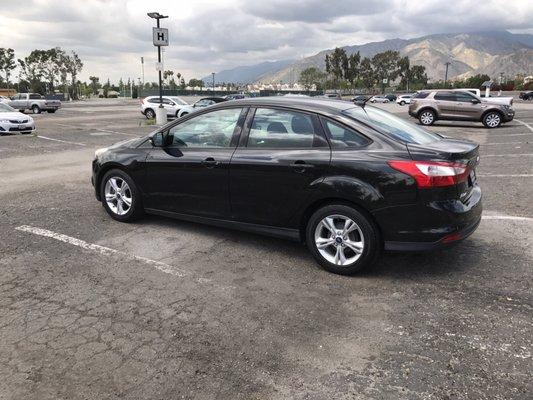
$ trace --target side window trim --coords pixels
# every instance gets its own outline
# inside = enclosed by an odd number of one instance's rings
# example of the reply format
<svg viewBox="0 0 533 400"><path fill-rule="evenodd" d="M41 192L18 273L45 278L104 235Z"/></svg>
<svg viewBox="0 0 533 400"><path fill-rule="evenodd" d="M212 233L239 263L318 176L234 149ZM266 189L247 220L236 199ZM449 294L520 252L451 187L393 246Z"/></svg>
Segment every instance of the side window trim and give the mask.
<svg viewBox="0 0 533 400"><path fill-rule="evenodd" d="M311 116L311 118L314 130L315 130L314 134L324 141L328 146L316 146L314 142L312 147L261 147L261 149L284 150L299 150L318 149L328 147L330 147L329 141L327 140L325 132L320 122L319 117L316 113L312 112L284 107L267 105L261 106L251 107L245 122L238 147L244 149L258 149L254 147L248 147L248 140L250 135L251 129L256 112L259 108L264 109L270 109L288 112L299 113Z"/></svg>

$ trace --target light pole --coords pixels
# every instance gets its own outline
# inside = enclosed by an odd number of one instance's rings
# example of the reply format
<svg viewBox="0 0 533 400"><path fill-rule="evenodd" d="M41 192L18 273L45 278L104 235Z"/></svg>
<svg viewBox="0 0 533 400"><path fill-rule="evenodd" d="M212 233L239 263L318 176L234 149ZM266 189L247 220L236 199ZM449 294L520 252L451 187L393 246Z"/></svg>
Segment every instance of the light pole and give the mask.
<svg viewBox="0 0 533 400"><path fill-rule="evenodd" d="M162 88L161 53L161 45L168 45L168 30L165 38L165 33L160 30L160 19L164 19L169 17L160 14L157 12L151 12L146 14L151 18L156 19L156 26L157 30L153 29L153 34L154 44L158 50L158 69L159 91L159 115L156 115L156 119L163 123L166 122L166 112L163 113L162 109L164 109L162 101Z"/></svg>
<svg viewBox="0 0 533 400"><path fill-rule="evenodd" d="M445 71L445 75L444 86L446 86L448 73L448 68L451 63L450 62L446 62L445 65L446 69Z"/></svg>
<svg viewBox="0 0 533 400"><path fill-rule="evenodd" d="M213 94L214 96L215 86L215 72L210 73L212 74L212 88Z"/></svg>

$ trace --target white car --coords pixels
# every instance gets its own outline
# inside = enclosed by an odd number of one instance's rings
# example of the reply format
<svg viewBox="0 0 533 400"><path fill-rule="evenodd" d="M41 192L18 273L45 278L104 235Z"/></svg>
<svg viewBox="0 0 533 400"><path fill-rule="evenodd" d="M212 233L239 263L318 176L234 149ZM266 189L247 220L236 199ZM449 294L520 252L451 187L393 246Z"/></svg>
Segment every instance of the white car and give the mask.
<svg viewBox="0 0 533 400"><path fill-rule="evenodd" d="M388 98L382 95L378 95L371 97L369 100L370 103L389 103L390 101Z"/></svg>
<svg viewBox="0 0 533 400"><path fill-rule="evenodd" d="M178 114L178 118L182 117L195 111L200 108L204 108L214 104L222 102L228 100L222 97L207 97L199 100L193 104L181 108Z"/></svg>
<svg viewBox="0 0 533 400"><path fill-rule="evenodd" d="M177 117L180 110L185 106L189 106L188 103L179 97L175 96L162 96L162 103L164 108L166 109L167 117ZM141 100L141 113L146 116L147 119L154 119L156 116L156 110L160 104L159 96L149 96Z"/></svg>
<svg viewBox="0 0 533 400"><path fill-rule="evenodd" d="M396 103L402 106L406 104L410 104L412 97L413 99L414 94L407 94L403 95L397 96Z"/></svg>
<svg viewBox="0 0 533 400"><path fill-rule="evenodd" d="M19 112L8 105L0 102L0 135L4 135L12 133L17 133L28 134L35 130L35 123L32 117Z"/></svg>
<svg viewBox="0 0 533 400"><path fill-rule="evenodd" d="M9 104L10 98L5 96L0 95L0 103L2 103Z"/></svg>

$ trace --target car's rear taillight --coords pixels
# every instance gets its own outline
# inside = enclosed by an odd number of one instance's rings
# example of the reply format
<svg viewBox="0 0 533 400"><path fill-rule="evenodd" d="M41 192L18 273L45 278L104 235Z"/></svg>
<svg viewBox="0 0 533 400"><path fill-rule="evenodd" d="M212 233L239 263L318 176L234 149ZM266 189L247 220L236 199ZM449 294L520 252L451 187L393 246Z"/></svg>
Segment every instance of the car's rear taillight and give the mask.
<svg viewBox="0 0 533 400"><path fill-rule="evenodd" d="M393 168L410 176L415 179L419 188L427 188L451 186L467 180L470 172L468 166L460 163L444 162L416 161L409 161L400 160L396 161L389 161L388 164Z"/></svg>

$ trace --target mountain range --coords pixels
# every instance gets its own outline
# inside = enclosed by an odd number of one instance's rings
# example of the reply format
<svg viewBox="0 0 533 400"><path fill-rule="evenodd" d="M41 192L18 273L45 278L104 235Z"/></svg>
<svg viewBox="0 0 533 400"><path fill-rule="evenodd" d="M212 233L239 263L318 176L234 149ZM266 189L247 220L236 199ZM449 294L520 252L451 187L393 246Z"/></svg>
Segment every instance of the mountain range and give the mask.
<svg viewBox="0 0 533 400"><path fill-rule="evenodd" d="M450 62L447 79L460 79L483 73L496 80L502 71L506 77L513 77L517 74L533 75L533 34L515 34L505 31L485 31L480 32L445 34L436 34L410 39L392 39L358 45L342 47L348 55L359 51L362 57L371 57L377 53L389 50L399 51L402 56L408 55L412 65L422 65L426 67L426 73L431 80L443 80L445 75L445 63ZM281 82L291 83L297 81L301 71L312 66L325 70L325 56L334 50L329 48L311 56L297 60L285 60L273 62L264 62L259 64L222 71L216 74L216 81L223 82L248 83L259 82L266 83ZM205 77L205 81L209 82L210 77Z"/></svg>

